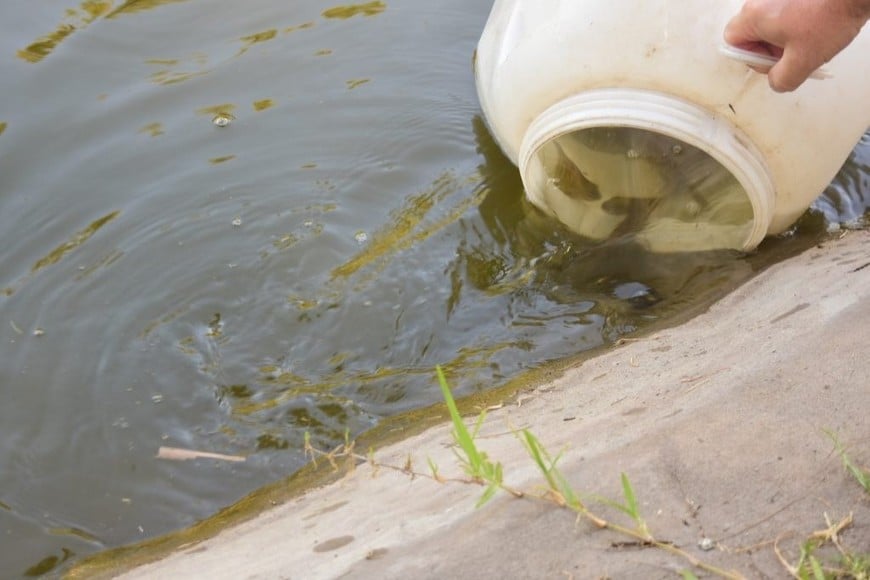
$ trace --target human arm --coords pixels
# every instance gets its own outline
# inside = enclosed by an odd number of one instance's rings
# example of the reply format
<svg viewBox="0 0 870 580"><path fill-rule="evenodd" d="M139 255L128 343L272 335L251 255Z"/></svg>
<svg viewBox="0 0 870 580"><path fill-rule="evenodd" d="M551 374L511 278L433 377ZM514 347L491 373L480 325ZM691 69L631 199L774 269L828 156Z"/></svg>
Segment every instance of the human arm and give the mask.
<svg viewBox="0 0 870 580"><path fill-rule="evenodd" d="M740 11L727 25L724 34L725 41L732 46L781 58L768 72L769 83L772 89L778 92L792 91L798 88L812 73L850 44L858 34L870 15L870 0L747 0Z"/></svg>

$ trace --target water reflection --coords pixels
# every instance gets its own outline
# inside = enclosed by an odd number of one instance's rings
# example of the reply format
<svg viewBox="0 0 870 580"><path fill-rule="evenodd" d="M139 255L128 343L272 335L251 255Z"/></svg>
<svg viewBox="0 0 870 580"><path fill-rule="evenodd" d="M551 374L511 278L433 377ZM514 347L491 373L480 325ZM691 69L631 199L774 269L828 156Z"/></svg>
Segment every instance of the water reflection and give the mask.
<svg viewBox="0 0 870 580"><path fill-rule="evenodd" d="M865 227L867 209L870 205L870 131L863 137L834 181L813 205L813 210L820 213L828 225L828 229L832 231Z"/></svg>
<svg viewBox="0 0 870 580"><path fill-rule="evenodd" d="M166 7L140 16L80 23L92 13L77 7L78 34L32 65L15 54L58 20L47 8L33 13L33 21L0 40L4 99L0 104L0 233L0 333L0 436L0 558L13 574L41 574L101 548L136 541L187 525L302 466L304 434L325 449L376 424L381 418L438 401L432 368L447 365L461 394L487 389L529 367L596 346L677 312L745 278L779 248L800 248L805 231L818 237L823 220L748 257L712 253L655 260L626 241L591 246L560 228L525 202L517 170L500 154L479 118L469 60L491 3L410 3L395 11L378 2L340 7L316 0L288 3L260 0L255 11L243 2L114 2L113 11ZM847 198L863 206L868 170L865 145L842 182L842 200L825 210L838 219ZM154 458L162 445L248 457L240 465L205 460L175 463ZM222 128L213 122L220 114L233 118Z"/></svg>

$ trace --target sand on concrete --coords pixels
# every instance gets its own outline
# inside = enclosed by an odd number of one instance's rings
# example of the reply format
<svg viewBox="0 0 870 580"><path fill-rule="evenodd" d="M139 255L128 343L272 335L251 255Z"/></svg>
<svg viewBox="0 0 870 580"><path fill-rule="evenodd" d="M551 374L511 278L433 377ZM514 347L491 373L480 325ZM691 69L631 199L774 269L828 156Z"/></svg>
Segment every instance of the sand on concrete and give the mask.
<svg viewBox="0 0 870 580"><path fill-rule="evenodd" d="M126 572L122 578L302 578L674 578L687 568L704 577L687 559L631 542L631 538L578 519L572 511L533 497L543 490L544 480L513 432L527 427L553 454L562 450L561 471L581 495L621 498L621 473L629 477L652 534L701 560L750 578L789 577L773 548L775 541L786 560L796 561L801 540L852 513L853 523L839 534L842 544L858 552L870 553L870 497L845 470L825 429L838 434L856 464L870 465L870 232L853 232L765 271L684 325L631 341L566 371L563 376L489 413L478 438L479 447L503 465L505 483L529 494L520 500L502 492L482 508L475 507L483 488L472 484L448 483L364 464L337 482L309 492L259 516L161 560ZM443 477L463 477L452 447L451 426L445 424L374 453L378 463L403 467L410 456L417 471L428 472L427 459L437 464ZM614 522L631 525L619 511L591 500L592 509ZM698 542L712 539L714 549L703 551Z"/></svg>

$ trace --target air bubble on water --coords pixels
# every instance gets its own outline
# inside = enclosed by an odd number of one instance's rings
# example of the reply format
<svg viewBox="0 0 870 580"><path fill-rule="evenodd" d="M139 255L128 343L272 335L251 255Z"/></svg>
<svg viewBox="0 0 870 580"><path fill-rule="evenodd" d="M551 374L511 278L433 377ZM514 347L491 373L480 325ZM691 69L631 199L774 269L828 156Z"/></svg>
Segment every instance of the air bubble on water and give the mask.
<svg viewBox="0 0 870 580"><path fill-rule="evenodd" d="M366 232L362 231L358 231L354 236L354 238L358 244L362 245L368 241L368 236Z"/></svg>
<svg viewBox="0 0 870 580"><path fill-rule="evenodd" d="M240 227L242 224L242 219L239 217L237 217L233 219L232 224L235 227Z"/></svg>
<svg viewBox="0 0 870 580"><path fill-rule="evenodd" d="M233 119L232 115L222 113L217 115L212 119L212 123L216 126L221 128L227 126L231 123Z"/></svg>
<svg viewBox="0 0 870 580"><path fill-rule="evenodd" d="M129 423L125 417L119 417L119 418L115 420L112 424L113 427L116 427L121 429L125 429L129 427Z"/></svg>
<svg viewBox="0 0 870 580"><path fill-rule="evenodd" d="M153 403L157 404L161 403L164 399L164 396L161 394L154 394L156 395L152 395L151 399Z"/></svg>
<svg viewBox="0 0 870 580"><path fill-rule="evenodd" d="M679 155L682 153L683 149L681 145L677 144L672 147L672 151L673 155Z"/></svg>
<svg viewBox="0 0 870 580"><path fill-rule="evenodd" d="M640 153L635 149L630 149L626 152L626 156L630 159L637 159L640 157Z"/></svg>

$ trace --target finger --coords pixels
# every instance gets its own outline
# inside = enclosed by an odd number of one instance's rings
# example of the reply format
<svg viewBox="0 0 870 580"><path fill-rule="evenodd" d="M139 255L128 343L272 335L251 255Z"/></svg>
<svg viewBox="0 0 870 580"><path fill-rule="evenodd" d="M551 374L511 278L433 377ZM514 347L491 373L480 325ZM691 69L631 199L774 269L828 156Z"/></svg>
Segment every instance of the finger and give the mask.
<svg viewBox="0 0 870 580"><path fill-rule="evenodd" d="M723 36L726 43L732 46L739 47L744 47L749 44L760 41L759 37L753 34L747 19L742 11L729 21L724 30Z"/></svg>
<svg viewBox="0 0 870 580"><path fill-rule="evenodd" d="M768 80L771 88L777 92L790 92L795 90L821 65L811 55L795 49L786 49L780 61L768 71Z"/></svg>

